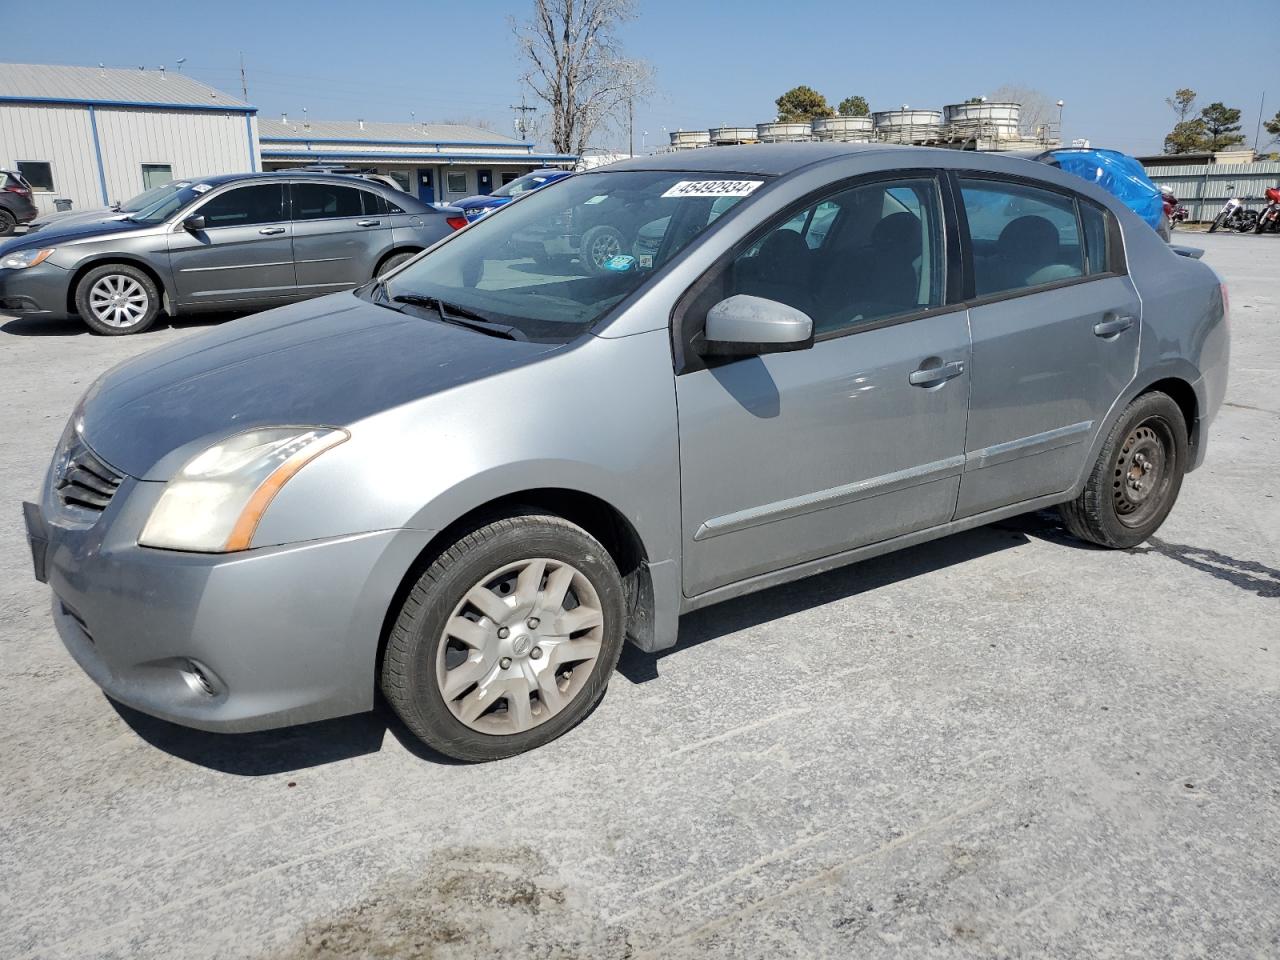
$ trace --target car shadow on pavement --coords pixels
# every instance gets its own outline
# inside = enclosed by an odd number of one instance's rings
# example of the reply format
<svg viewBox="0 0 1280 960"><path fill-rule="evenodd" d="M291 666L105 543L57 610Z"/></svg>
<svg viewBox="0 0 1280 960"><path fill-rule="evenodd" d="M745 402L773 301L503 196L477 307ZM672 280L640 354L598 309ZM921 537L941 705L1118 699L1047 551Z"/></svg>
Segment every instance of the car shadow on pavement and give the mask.
<svg viewBox="0 0 1280 960"><path fill-rule="evenodd" d="M455 765L459 762L431 750L415 737L387 705L380 700L373 711L344 717L274 730L235 734L206 732L185 727L146 715L108 697L108 701L134 733L150 745L182 760L220 772L247 777L278 775L380 752L388 732L408 751L421 759L443 765Z"/></svg>
<svg viewBox="0 0 1280 960"><path fill-rule="evenodd" d="M817 606L842 600L1030 542L1025 533L997 526L986 526L850 565L686 614L680 621L680 639L676 646L651 655L629 644L624 650L617 670L632 683L638 684L658 679L661 659L701 644Z"/></svg>
<svg viewBox="0 0 1280 960"><path fill-rule="evenodd" d="M1238 559L1215 550L1171 542L1152 536L1143 544L1122 552L1133 555L1155 554L1170 559L1263 598L1280 598L1280 570L1255 561ZM1096 551L1107 549L1077 539L1065 529L1054 511L1043 511L1014 518L1001 525L1006 529L1019 531L1031 537L1050 541L1077 549Z"/></svg>
<svg viewBox="0 0 1280 960"><path fill-rule="evenodd" d="M34 317L17 317L0 324L0 333L25 337L96 337L80 319L50 319ZM200 313L173 318L162 314L151 329L137 336L144 338L157 330L166 328L176 329L201 328L215 325L245 315L241 313Z"/></svg>

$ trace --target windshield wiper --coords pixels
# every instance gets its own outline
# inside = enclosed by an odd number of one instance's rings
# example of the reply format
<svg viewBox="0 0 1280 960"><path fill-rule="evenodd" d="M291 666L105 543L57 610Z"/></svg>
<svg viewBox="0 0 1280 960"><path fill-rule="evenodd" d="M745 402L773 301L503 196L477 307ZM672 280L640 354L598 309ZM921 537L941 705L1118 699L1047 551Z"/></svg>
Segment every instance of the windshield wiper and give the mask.
<svg viewBox="0 0 1280 960"><path fill-rule="evenodd" d="M480 314L458 305L449 303L438 298L414 294L400 294L391 298L392 302L434 309L442 322L465 327L489 335L514 340L524 340L528 338L517 328L495 322ZM370 292L375 293L380 289L385 296L385 286L380 283Z"/></svg>

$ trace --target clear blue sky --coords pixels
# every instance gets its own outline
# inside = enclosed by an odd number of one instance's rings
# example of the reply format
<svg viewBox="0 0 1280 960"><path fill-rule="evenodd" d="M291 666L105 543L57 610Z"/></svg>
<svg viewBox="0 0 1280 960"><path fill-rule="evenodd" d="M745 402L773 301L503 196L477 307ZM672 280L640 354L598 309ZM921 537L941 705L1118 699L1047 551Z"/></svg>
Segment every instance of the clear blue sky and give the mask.
<svg viewBox="0 0 1280 960"><path fill-rule="evenodd" d="M1273 31L1280 0L1230 0L1216 5L1199 0L1119 0L1089 5L1053 0L815 0L714 2L637 0L638 19L622 31L629 54L652 61L659 93L636 112L636 143L646 129L650 147L663 137L660 130L762 122L771 118L775 96L797 83L808 83L834 102L859 92L878 110L898 106L937 107L1011 83L1040 90L1051 100L1064 99L1064 134L1133 152L1156 152L1174 119L1163 98L1182 85L1199 91L1201 106L1217 99L1243 110L1244 130L1251 144L1264 88L1269 118L1280 106L1280 68ZM154 67L187 57L186 73L238 95L238 54L245 52L250 100L270 116L307 109L313 119L409 120L485 119L504 132L512 130L510 104L519 102L520 64L506 18L527 16L531 0L363 0L269 0L192 3L182 0L43 0L19 16L29 32L6 31L3 59L29 62Z"/></svg>

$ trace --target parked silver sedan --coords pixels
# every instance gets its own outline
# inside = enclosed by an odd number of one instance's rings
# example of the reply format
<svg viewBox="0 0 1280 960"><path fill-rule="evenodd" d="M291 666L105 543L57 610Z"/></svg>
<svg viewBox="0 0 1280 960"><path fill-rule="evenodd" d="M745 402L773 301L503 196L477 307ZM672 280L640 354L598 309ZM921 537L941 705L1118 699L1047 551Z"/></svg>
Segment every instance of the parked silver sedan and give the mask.
<svg viewBox="0 0 1280 960"><path fill-rule="evenodd" d="M171 315L200 311L239 311L259 309L355 287L398 265L466 223L460 211L435 209L404 193L359 178L294 172L216 176L167 184L142 208L122 215L69 217L0 245L0 311L22 317L61 318L78 315L95 333L114 335L140 333L151 326L163 308Z"/></svg>
<svg viewBox="0 0 1280 960"><path fill-rule="evenodd" d="M39 501L24 507L37 577L51 584L54 623L71 653L108 695L153 715L208 730L248 731L369 710L379 687L410 729L438 751L471 761L509 756L548 742L578 723L601 697L626 638L648 652L674 645L682 612L1020 513L1057 505L1072 533L1102 547L1129 548L1155 532L1173 507L1185 473L1200 465L1227 380L1226 292L1209 266L1173 251L1110 194L1040 163L957 151L808 144L714 149L624 162L537 190L359 290L250 317L119 366L94 383L68 422ZM606 224L615 209L625 246L605 261L525 259L511 237L547 222Z"/></svg>

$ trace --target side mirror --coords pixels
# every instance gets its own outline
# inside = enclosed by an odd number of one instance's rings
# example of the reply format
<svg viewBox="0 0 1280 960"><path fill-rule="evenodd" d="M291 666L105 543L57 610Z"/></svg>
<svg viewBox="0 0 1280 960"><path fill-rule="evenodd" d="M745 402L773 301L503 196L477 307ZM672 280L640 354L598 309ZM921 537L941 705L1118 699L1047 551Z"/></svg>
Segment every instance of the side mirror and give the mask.
<svg viewBox="0 0 1280 960"><path fill-rule="evenodd" d="M186 218L181 222L184 229L190 232L194 232L203 231L206 227L206 221L204 216L198 215Z"/></svg>
<svg viewBox="0 0 1280 960"><path fill-rule="evenodd" d="M717 303L708 311L701 353L710 356L749 356L806 349L813 345L813 322L807 314L791 306L772 300L739 293Z"/></svg>

